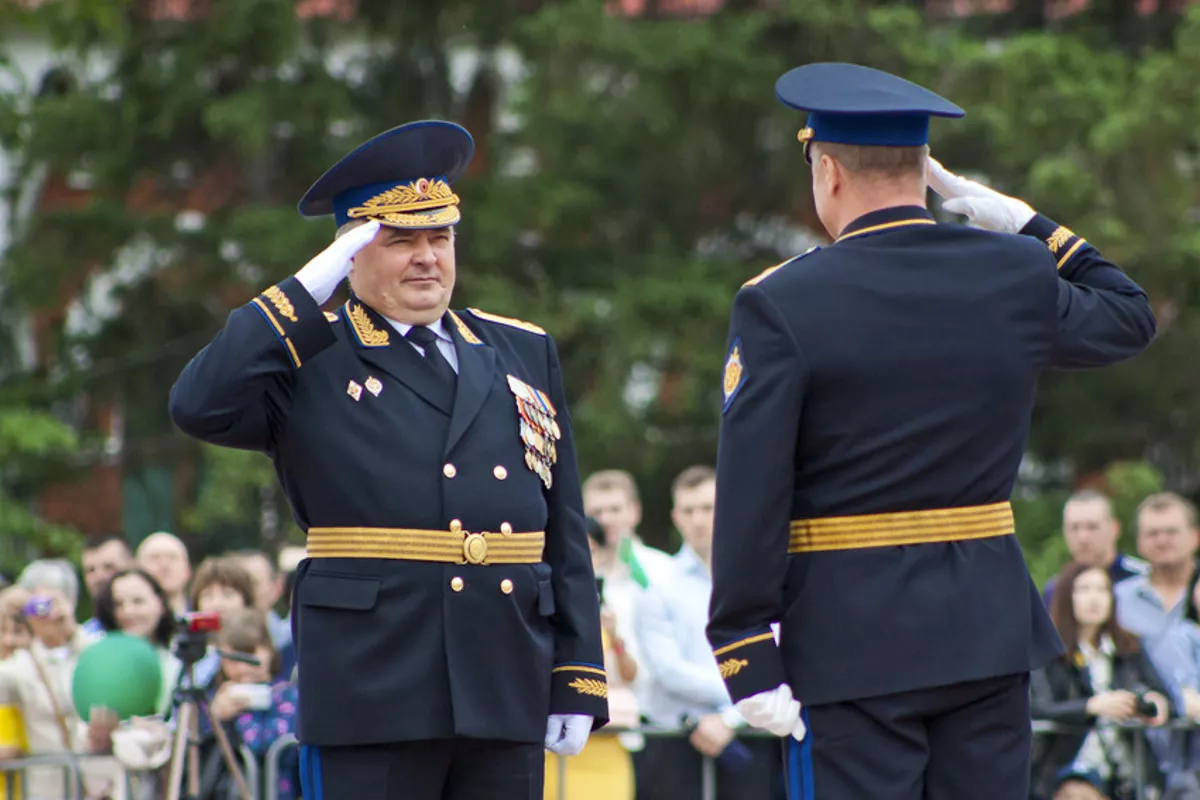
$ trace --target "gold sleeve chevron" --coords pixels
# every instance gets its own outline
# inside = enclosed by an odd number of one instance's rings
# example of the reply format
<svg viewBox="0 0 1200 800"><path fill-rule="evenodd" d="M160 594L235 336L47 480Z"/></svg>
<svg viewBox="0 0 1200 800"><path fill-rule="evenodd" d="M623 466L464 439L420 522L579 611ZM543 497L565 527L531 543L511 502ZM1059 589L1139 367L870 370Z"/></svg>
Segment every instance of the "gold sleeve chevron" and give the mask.
<svg viewBox="0 0 1200 800"><path fill-rule="evenodd" d="M294 305L283 290L276 285L267 288L252 300L283 342L295 367L301 367L301 359L293 342L288 329L298 321Z"/></svg>
<svg viewBox="0 0 1200 800"><path fill-rule="evenodd" d="M606 673L602 666L576 663L555 665L552 670L551 713L585 713L594 716L606 715L609 693Z"/></svg>
<svg viewBox="0 0 1200 800"><path fill-rule="evenodd" d="M1076 254L1086 241L1065 226L1057 226L1044 241L1047 247L1056 258L1056 265L1059 270Z"/></svg>

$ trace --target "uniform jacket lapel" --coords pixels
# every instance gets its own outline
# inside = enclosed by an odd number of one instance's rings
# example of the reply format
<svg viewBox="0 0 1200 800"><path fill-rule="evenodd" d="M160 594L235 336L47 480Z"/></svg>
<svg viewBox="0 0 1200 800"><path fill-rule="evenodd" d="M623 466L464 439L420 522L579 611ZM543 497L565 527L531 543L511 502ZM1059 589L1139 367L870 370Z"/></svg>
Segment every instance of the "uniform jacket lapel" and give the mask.
<svg viewBox="0 0 1200 800"><path fill-rule="evenodd" d="M444 453L448 456L482 408L495 383L495 351L476 336L452 311L448 311L444 319L444 328L453 339L458 359L458 373L457 390Z"/></svg>
<svg viewBox="0 0 1200 800"><path fill-rule="evenodd" d="M435 408L449 416L454 409L454 391L437 379L436 374L415 349L382 317L354 296L343 307L345 320L362 359L399 381Z"/></svg>

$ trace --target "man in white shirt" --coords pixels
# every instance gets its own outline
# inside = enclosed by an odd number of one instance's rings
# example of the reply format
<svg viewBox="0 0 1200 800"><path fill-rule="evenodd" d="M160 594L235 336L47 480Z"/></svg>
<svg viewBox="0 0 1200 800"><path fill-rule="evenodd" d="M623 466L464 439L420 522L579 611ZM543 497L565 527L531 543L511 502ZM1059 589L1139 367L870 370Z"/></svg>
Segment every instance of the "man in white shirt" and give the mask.
<svg viewBox="0 0 1200 800"><path fill-rule="evenodd" d="M684 542L672 561L669 579L652 584L636 600L634 615L637 644L651 681L642 713L655 727L695 726L689 737L648 737L644 758L645 772L638 797L643 798L699 799L702 795L702 763L705 756L716 759L717 798L771 798L782 767L778 742L772 738L734 738L745 723L734 708L705 633L712 588L710 563L716 486L714 470L708 466L692 466L678 475L672 485L672 519Z"/></svg>
<svg viewBox="0 0 1200 800"><path fill-rule="evenodd" d="M598 522L604 533L604 544L593 551L593 566L596 577L602 581L603 607L614 618L617 636L623 641L629 657L638 665L636 676L630 686L640 710L650 701L651 676L637 645L635 634L635 607L637 599L649 585L662 582L673 569L671 556L661 550L646 545L635 532L641 520L641 508L637 486L631 474L622 470L611 469L593 473L582 483L582 495L585 514ZM644 737L637 733L622 733L620 741L631 753L639 797L642 776L645 770L643 755Z"/></svg>

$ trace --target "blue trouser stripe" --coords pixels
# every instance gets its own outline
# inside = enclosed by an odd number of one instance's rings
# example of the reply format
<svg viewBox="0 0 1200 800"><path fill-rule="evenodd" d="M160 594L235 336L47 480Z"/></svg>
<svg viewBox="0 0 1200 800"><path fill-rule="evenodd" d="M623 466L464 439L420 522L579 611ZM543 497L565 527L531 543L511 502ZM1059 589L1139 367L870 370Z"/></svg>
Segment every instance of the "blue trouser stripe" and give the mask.
<svg viewBox="0 0 1200 800"><path fill-rule="evenodd" d="M789 734L787 738L787 792L788 800L815 800L811 750L813 733L809 725L807 711L802 708L801 717L807 730L804 740L799 742Z"/></svg>
<svg viewBox="0 0 1200 800"><path fill-rule="evenodd" d="M321 765L319 749L315 746L301 745L299 749L299 767L302 795L307 800L323 800L323 787L321 775Z"/></svg>

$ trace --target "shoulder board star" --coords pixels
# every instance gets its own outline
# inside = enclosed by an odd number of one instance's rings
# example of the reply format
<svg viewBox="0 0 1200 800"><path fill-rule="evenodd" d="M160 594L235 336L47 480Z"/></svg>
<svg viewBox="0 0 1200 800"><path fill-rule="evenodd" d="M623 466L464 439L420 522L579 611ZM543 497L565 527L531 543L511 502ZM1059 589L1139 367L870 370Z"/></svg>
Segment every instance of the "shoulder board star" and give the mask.
<svg viewBox="0 0 1200 800"><path fill-rule="evenodd" d="M329 312L324 312L326 319L331 323L339 321L339 317L335 313Z"/></svg>
<svg viewBox="0 0 1200 800"><path fill-rule="evenodd" d="M812 253L818 250L820 246L813 246L808 250L781 263L768 268L744 283L743 287L755 286L780 269L785 266L799 260Z"/></svg>
<svg viewBox="0 0 1200 800"><path fill-rule="evenodd" d="M475 308L468 308L467 311L476 317L484 320L506 325L540 335L546 335L546 331L542 328L531 323L516 319L487 313Z"/></svg>

